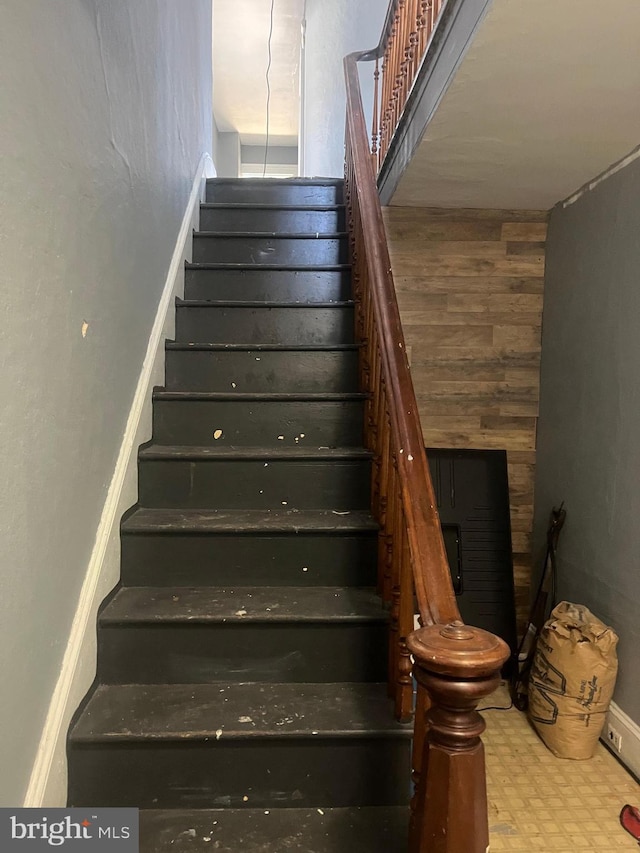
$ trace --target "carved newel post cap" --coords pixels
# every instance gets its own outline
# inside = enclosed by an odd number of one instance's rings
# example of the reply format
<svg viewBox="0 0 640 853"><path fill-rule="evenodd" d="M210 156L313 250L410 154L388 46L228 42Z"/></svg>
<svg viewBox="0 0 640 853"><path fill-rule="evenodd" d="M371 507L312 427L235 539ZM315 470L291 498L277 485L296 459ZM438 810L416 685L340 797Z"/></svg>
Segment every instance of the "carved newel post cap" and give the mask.
<svg viewBox="0 0 640 853"><path fill-rule="evenodd" d="M500 638L482 629L466 625L457 619L446 625L437 624L421 628L411 634L407 640L408 647L419 667L430 672L453 677L472 678L482 678L497 672L509 657L510 653L508 645Z"/></svg>
<svg viewBox="0 0 640 853"><path fill-rule="evenodd" d="M466 626L459 619L448 624L440 629L440 635L445 638L456 640L468 640L472 639L474 635L472 629Z"/></svg>

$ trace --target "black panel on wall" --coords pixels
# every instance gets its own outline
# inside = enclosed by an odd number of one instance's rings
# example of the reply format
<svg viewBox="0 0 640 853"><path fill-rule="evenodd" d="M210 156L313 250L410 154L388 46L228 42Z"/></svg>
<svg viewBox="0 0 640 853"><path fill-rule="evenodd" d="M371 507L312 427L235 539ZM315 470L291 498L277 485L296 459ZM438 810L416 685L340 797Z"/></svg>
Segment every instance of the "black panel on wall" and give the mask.
<svg viewBox="0 0 640 853"><path fill-rule="evenodd" d="M428 458L458 607L465 622L492 632L503 638L515 652L516 645L516 627L506 451L487 451L427 449Z"/></svg>

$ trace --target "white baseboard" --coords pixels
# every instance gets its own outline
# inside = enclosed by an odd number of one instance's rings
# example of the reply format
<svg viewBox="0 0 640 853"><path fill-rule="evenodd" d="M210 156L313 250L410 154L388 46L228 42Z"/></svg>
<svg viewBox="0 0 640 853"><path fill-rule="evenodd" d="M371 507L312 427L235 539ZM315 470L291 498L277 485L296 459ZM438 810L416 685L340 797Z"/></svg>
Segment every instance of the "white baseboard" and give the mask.
<svg viewBox="0 0 640 853"><path fill-rule="evenodd" d="M137 448L151 437L151 399L153 386L164 384L164 339L174 337L175 313L172 309L175 296L182 296L184 289L184 261L191 258L192 230L198 226L199 203L204 197L206 178L215 175L212 159L206 153L201 159L182 222L153 325L115 468L101 516L94 545L79 598L59 677L53 693L23 803L23 807L53 807L66 805L67 785L66 740L70 720L96 676L96 621L99 605L118 581L120 573L120 541L119 530L121 515L137 501Z"/></svg>
<svg viewBox="0 0 640 853"><path fill-rule="evenodd" d="M622 711L616 703L611 702L601 740L612 752L636 777L640 778L640 726L633 721L626 713ZM618 752L607 739L607 731L609 725L621 736L622 744L622 749Z"/></svg>

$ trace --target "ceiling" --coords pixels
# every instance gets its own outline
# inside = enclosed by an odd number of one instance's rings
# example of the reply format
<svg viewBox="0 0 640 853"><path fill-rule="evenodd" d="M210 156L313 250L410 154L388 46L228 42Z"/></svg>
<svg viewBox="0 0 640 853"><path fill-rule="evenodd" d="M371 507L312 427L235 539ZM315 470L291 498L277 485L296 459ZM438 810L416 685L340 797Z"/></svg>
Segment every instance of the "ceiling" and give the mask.
<svg viewBox="0 0 640 853"><path fill-rule="evenodd" d="M264 144L266 132L267 71L271 0L213 0L213 51L214 114L219 132L234 131L239 133L243 144ZM274 0L272 47L270 117L269 126L270 138L274 144L297 145L299 110L299 77L301 28L305 0Z"/></svg>
<svg viewBox="0 0 640 853"><path fill-rule="evenodd" d="M596 0L494 0L393 196L391 204L412 206L548 209L626 155L640 143L640 1L620 0L608 5Z"/></svg>

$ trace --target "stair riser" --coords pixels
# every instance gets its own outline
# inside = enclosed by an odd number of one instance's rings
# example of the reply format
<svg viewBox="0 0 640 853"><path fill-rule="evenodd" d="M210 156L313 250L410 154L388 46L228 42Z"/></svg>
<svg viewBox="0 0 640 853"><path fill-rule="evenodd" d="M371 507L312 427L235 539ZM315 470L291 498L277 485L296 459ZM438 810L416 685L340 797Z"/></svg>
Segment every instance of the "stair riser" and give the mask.
<svg viewBox="0 0 640 853"><path fill-rule="evenodd" d="M377 534L345 536L302 534L264 536L255 534L171 535L136 534L122 536L122 581L125 586L196 586L200 585L337 586L361 586L374 585L376 581Z"/></svg>
<svg viewBox="0 0 640 853"><path fill-rule="evenodd" d="M345 393L358 391L358 351L315 352L295 351L235 351L173 350L166 351L166 390L181 390L238 393Z"/></svg>
<svg viewBox="0 0 640 853"><path fill-rule="evenodd" d="M301 302L307 303L344 301L351 299L352 289L349 271L333 270L267 270L256 267L241 269L195 269L187 267L185 271L185 298L195 300Z"/></svg>
<svg viewBox="0 0 640 853"><path fill-rule="evenodd" d="M331 265L348 263L348 244L346 238L313 239L299 238L244 236L240 237L212 236L196 233L193 238L193 263L286 264Z"/></svg>
<svg viewBox="0 0 640 853"><path fill-rule="evenodd" d="M404 738L366 737L329 739L309 737L291 740L275 739L268 743L248 738L242 741L225 740L224 732L220 739L194 743L178 739L169 743L106 743L93 746L73 744L70 749L70 788L69 805L73 807L206 808L237 807L271 808L282 807L336 807L408 804L410 775L410 742ZM215 714L211 720L215 730Z"/></svg>
<svg viewBox="0 0 640 853"><path fill-rule="evenodd" d="M199 231L221 231L266 232L270 231L288 233L321 233L326 234L345 230L345 213L344 208L328 211L315 210L257 209L228 208L216 209L202 207L200 211Z"/></svg>
<svg viewBox="0 0 640 853"><path fill-rule="evenodd" d="M139 460L139 497L141 505L147 507L250 509L329 509L339 511L368 508L369 503L370 461L325 461L303 460L270 461L252 460L232 461L219 460Z"/></svg>
<svg viewBox="0 0 640 853"><path fill-rule="evenodd" d="M297 345L302 344L349 344L354 342L354 325L353 310L351 306L330 308L308 307L215 307L178 305L176 315L176 339L186 342L237 343L251 344L255 343Z"/></svg>
<svg viewBox="0 0 640 853"><path fill-rule="evenodd" d="M99 676L101 683L207 683L215 681L262 682L320 682L383 681L386 677L386 660L387 628L384 622L353 624L239 624L227 623L179 625L167 622L156 625L132 626L108 624L99 627Z"/></svg>
<svg viewBox="0 0 640 853"><path fill-rule="evenodd" d="M286 183L282 181L264 182L252 182L244 180L232 182L218 182L214 181L207 181L206 201L212 203L280 204L289 205L326 206L343 203L342 185L338 184L315 185Z"/></svg>
<svg viewBox="0 0 640 853"><path fill-rule="evenodd" d="M348 402L322 402L240 401L218 402L198 400L155 400L153 407L153 434L155 443L169 445L223 446L310 447L363 446L363 403L358 401ZM213 437L219 429L223 434L217 439Z"/></svg>

